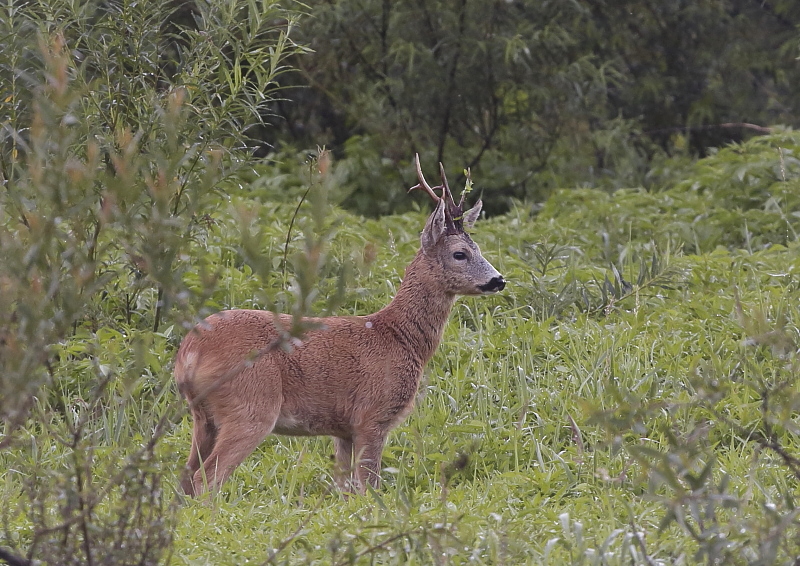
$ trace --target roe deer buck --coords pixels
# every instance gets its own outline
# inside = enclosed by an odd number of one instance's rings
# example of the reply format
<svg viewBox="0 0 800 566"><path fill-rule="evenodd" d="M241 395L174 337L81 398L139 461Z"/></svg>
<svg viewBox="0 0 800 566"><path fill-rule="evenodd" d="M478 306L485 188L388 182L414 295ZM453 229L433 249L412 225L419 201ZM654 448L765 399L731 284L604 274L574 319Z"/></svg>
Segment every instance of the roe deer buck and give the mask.
<svg viewBox="0 0 800 566"><path fill-rule="evenodd" d="M463 228L472 226L481 211L481 201L463 213L464 195L456 206L441 167L442 185L431 188L423 177L417 154L415 161L419 183L411 189L424 189L437 204L421 233L421 248L407 268L400 289L388 306L371 315L305 319L315 326L288 350L280 348L284 328L291 327L291 316L256 310L231 310L213 314L195 327L184 339L177 354L174 375L180 391L187 399L193 419L193 436L183 488L188 495L200 495L206 484L216 489L269 433L292 435L330 435L334 438L338 485L344 490L365 491L366 482L378 488L382 449L389 431L403 421L412 410L423 369L438 345L456 296L488 294L504 289L505 280L485 258ZM441 198L433 190L442 189Z"/></svg>

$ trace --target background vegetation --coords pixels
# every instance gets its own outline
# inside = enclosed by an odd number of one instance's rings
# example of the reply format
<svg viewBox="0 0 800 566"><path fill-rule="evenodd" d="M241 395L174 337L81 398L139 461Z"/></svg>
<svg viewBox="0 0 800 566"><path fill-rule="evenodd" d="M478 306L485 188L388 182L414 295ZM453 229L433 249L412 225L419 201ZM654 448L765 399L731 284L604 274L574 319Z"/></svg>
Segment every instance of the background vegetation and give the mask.
<svg viewBox="0 0 800 566"><path fill-rule="evenodd" d="M312 563L795 564L798 558L798 484L800 469L798 362L800 135L794 132L798 12L794 2L425 2L327 2L302 6L252 0L164 4L117 1L8 1L0 7L0 558L10 564ZM510 283L502 295L458 301L412 417L389 437L380 491L344 500L333 488L330 439L271 438L208 501L188 501L176 492L191 433L188 418L170 377L172 358L185 330L209 312L237 306L297 313L372 313L390 300L414 251L427 213L403 192L414 176L408 161L415 149L429 166L442 157L454 179L466 165L495 214L477 225L474 238ZM407 207L408 213L368 218Z"/></svg>
<svg viewBox="0 0 800 566"><path fill-rule="evenodd" d="M544 200L554 188L580 186L610 189L635 186L660 188L676 179L650 173L664 157L704 155L708 149L760 133L771 124L797 125L798 107L797 25L800 21L800 5L792 1L716 0L665 2L658 0L545 2L538 0L491 1L477 0L342 0L308 3L310 16L300 25L298 37L315 51L291 61L302 72L286 76L281 84L305 86L285 91L286 99L275 104L281 128L264 137L282 149L288 144L301 148L324 143L349 164L347 206L365 215L407 209L406 199L392 188L412 181L410 159L417 150L430 167L442 160L456 176L469 166L482 179L490 212L509 210L513 198Z"/></svg>

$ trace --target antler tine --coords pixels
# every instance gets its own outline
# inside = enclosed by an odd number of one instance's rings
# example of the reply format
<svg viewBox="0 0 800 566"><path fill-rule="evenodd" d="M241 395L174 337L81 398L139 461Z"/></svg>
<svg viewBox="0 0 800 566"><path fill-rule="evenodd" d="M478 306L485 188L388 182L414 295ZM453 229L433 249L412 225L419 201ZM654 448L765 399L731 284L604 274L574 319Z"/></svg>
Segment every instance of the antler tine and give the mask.
<svg viewBox="0 0 800 566"><path fill-rule="evenodd" d="M434 187L432 189L425 179L422 171L419 159L419 155L418 152L415 156L415 164L418 177L419 183L408 190L410 192L416 189L421 189L426 191L431 197L434 201L438 203L441 199L434 191ZM437 186L436 188L442 188Z"/></svg>
<svg viewBox="0 0 800 566"><path fill-rule="evenodd" d="M442 179L443 185L443 197L441 198L446 198L450 205L455 206L454 200L448 184L444 168L442 163L440 161L440 174Z"/></svg>

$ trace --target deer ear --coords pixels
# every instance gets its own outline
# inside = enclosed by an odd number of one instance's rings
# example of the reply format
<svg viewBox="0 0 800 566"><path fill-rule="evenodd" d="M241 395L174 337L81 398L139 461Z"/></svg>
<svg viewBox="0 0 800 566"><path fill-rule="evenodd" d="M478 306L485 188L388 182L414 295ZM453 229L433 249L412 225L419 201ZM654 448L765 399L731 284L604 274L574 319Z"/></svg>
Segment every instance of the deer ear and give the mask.
<svg viewBox="0 0 800 566"><path fill-rule="evenodd" d="M463 213L463 222L464 226L471 229L479 217L480 213L482 209L482 200L479 199L473 207L467 211Z"/></svg>
<svg viewBox="0 0 800 566"><path fill-rule="evenodd" d="M431 250L445 233L446 229L445 220L445 202L442 198L438 203L434 212L430 215L422 232L421 236L422 250L427 251Z"/></svg>

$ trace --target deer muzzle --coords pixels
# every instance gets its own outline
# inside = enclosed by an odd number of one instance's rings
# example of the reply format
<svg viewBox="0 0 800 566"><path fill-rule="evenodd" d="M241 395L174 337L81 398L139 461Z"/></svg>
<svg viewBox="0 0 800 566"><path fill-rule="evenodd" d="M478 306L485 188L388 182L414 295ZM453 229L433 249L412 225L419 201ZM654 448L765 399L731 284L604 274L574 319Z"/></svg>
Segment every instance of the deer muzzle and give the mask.
<svg viewBox="0 0 800 566"><path fill-rule="evenodd" d="M494 277L487 283L478 287L482 292L487 293L492 293L497 292L503 290L505 286L505 282L504 278L500 274L499 276Z"/></svg>

